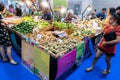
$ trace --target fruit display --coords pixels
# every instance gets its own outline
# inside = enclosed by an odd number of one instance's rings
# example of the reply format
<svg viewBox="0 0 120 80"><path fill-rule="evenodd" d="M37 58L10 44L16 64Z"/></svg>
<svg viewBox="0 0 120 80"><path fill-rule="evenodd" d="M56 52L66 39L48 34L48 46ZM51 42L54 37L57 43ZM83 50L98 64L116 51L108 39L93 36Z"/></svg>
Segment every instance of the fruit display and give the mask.
<svg viewBox="0 0 120 80"><path fill-rule="evenodd" d="M53 26L59 29L71 29L76 26L72 25L74 24L69 23L59 22L55 21L54 23L53 21Z"/></svg>
<svg viewBox="0 0 120 80"><path fill-rule="evenodd" d="M36 25L36 24L37 23L28 21L24 21L18 24L13 26L12 29L21 33L24 34L32 33L34 27L35 29Z"/></svg>
<svg viewBox="0 0 120 80"><path fill-rule="evenodd" d="M47 32L41 31L43 32L39 32L34 34L32 33L26 34L26 36L32 40L34 40L36 43L41 44L51 41L55 40L57 38L53 36L51 31L45 31Z"/></svg>
<svg viewBox="0 0 120 80"><path fill-rule="evenodd" d="M30 22L34 22L34 19L32 17L26 16L22 18L23 23L25 21Z"/></svg>
<svg viewBox="0 0 120 80"><path fill-rule="evenodd" d="M44 29L45 28L50 27L50 23L46 21L42 20L37 23L37 27L40 29Z"/></svg>
<svg viewBox="0 0 120 80"><path fill-rule="evenodd" d="M48 42L42 45L45 47L45 48L55 54L62 53L64 53L70 49L72 49L80 42L76 40L71 38L63 38L62 40L60 39L56 39L58 40Z"/></svg>
<svg viewBox="0 0 120 80"><path fill-rule="evenodd" d="M90 30L80 29L76 31L75 31L70 35L75 36L79 36L80 38L84 38L86 36L90 36L95 33L91 33L93 32Z"/></svg>

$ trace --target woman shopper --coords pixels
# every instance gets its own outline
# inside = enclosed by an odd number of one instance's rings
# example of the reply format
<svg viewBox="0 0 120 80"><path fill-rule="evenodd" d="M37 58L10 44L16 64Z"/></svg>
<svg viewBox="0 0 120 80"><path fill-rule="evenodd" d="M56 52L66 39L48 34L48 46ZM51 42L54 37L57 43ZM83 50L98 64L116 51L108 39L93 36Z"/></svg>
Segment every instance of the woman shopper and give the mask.
<svg viewBox="0 0 120 80"><path fill-rule="evenodd" d="M110 63L111 58L115 55L116 48L116 44L119 43L120 43L120 13L116 13L118 14L115 13L113 14L111 14L111 16L109 20L109 24L111 24L107 26L104 31L104 35L107 33L114 31L115 31L116 35L116 39L111 41L105 41L105 38L103 37L98 45L98 49L95 57L92 63L91 67L87 68L86 71L87 72L92 71L93 70L96 63L103 53L104 52L105 53L105 57L107 65L106 71L105 69L102 73L102 74L106 74L110 73L111 61Z"/></svg>
<svg viewBox="0 0 120 80"><path fill-rule="evenodd" d="M9 12L14 13L15 13L15 10L12 4L10 5L9 6Z"/></svg>
<svg viewBox="0 0 120 80"><path fill-rule="evenodd" d="M14 61L12 57L12 55L11 52L12 54L11 47L12 49L11 41L9 36L8 31L5 27L4 25L7 25L9 23L7 21L3 19L1 14L2 12L5 8L4 4L2 3L0 3L0 49L2 57L4 62L8 61L8 59L6 57L4 47L8 48L7 49L8 58L10 59L10 63L15 65L16 64L18 63Z"/></svg>

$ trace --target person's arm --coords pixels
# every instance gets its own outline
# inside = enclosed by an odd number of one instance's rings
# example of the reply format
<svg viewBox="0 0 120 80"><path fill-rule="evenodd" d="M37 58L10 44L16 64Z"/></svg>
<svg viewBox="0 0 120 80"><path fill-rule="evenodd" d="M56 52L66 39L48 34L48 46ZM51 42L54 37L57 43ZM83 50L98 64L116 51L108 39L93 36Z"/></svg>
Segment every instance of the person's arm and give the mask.
<svg viewBox="0 0 120 80"><path fill-rule="evenodd" d="M17 24L14 22L8 21L4 19L2 19L1 22L6 25L11 24Z"/></svg>
<svg viewBox="0 0 120 80"><path fill-rule="evenodd" d="M105 13L103 18L106 19L107 16L106 15Z"/></svg>
<svg viewBox="0 0 120 80"><path fill-rule="evenodd" d="M75 15L72 16L76 19L77 19L79 18Z"/></svg>
<svg viewBox="0 0 120 80"><path fill-rule="evenodd" d="M102 43L107 46L114 45L118 43L120 43L120 35L119 37L118 35L116 40L114 40L107 42Z"/></svg>
<svg viewBox="0 0 120 80"><path fill-rule="evenodd" d="M98 19L100 17L100 13L98 13L96 15Z"/></svg>
<svg viewBox="0 0 120 80"><path fill-rule="evenodd" d="M0 20L3 24L8 25L8 22L6 20L2 19Z"/></svg>

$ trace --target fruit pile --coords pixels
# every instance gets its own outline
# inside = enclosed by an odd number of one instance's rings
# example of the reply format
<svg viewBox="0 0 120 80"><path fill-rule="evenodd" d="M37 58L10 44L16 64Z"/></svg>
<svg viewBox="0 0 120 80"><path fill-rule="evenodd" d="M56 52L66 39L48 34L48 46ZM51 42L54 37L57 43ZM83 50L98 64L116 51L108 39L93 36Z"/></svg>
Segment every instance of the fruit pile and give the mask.
<svg viewBox="0 0 120 80"><path fill-rule="evenodd" d="M80 42L74 39L69 38L65 38L61 40L57 40L48 42L46 44L42 45L48 50L55 54L62 53L63 53L69 50L70 49L72 49Z"/></svg>

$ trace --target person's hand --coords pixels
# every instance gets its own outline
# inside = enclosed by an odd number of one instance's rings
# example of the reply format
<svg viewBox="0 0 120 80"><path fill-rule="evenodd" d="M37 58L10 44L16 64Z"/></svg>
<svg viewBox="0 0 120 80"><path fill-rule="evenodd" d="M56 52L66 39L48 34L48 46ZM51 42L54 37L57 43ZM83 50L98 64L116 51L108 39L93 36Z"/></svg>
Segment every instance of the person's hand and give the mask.
<svg viewBox="0 0 120 80"><path fill-rule="evenodd" d="M106 43L108 42L103 42L103 44L102 42L103 46L110 46Z"/></svg>
<svg viewBox="0 0 120 80"><path fill-rule="evenodd" d="M8 25L8 22L5 20L4 20L1 22L5 25Z"/></svg>
<svg viewBox="0 0 120 80"><path fill-rule="evenodd" d="M99 46L101 44L99 43L96 45Z"/></svg>

